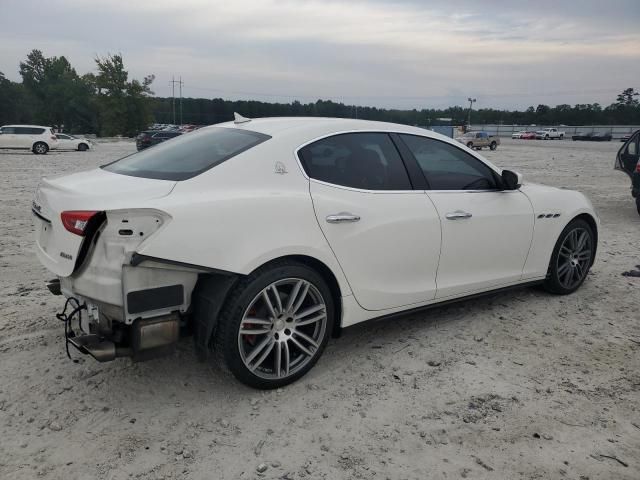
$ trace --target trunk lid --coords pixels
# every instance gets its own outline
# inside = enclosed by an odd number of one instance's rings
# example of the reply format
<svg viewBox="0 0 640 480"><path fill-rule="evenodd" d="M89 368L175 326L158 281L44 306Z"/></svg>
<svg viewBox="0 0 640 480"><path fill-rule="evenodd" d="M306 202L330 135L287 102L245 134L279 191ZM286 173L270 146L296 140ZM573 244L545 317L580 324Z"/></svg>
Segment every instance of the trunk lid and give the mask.
<svg viewBox="0 0 640 480"><path fill-rule="evenodd" d="M57 275L63 277L71 275L74 271L84 242L90 242L92 238L78 235L67 230L62 222L61 213L65 211L90 211L103 212L109 210L128 208L143 208L146 201L163 197L169 195L177 182L171 181L150 179L117 174L100 169L93 170L52 178L43 178L36 192L32 207L32 211L35 217L35 235L37 256L44 266Z"/></svg>

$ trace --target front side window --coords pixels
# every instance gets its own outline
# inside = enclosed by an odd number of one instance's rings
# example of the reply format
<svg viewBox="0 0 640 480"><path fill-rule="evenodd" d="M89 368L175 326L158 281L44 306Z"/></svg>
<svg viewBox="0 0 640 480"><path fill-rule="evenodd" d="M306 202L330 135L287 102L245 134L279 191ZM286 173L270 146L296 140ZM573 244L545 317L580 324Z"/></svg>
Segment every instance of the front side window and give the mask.
<svg viewBox="0 0 640 480"><path fill-rule="evenodd" d="M475 157L448 143L433 139L412 135L402 134L400 136L414 156L422 170L432 190L491 190L500 188L493 170Z"/></svg>
<svg viewBox="0 0 640 480"><path fill-rule="evenodd" d="M340 134L319 140L301 149L299 153L301 162L305 171L310 178L334 184L353 188L369 190L411 190L411 184L402 160L394 144L387 133L363 133Z"/></svg>
<svg viewBox="0 0 640 480"><path fill-rule="evenodd" d="M177 181L189 179L271 138L270 136L256 132L234 128L210 127L187 135L183 135L170 142L163 142L151 148L135 153L102 167L108 171L125 175L156 179Z"/></svg>

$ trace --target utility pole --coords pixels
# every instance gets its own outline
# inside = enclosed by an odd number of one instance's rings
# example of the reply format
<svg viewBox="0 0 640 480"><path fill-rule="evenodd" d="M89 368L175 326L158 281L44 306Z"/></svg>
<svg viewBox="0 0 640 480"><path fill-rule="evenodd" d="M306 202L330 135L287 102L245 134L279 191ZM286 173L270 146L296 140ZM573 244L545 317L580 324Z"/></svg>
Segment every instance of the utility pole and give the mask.
<svg viewBox="0 0 640 480"><path fill-rule="evenodd" d="M475 98L468 97L468 100L470 103L468 114L468 117L467 128L470 129L471 123L471 112L473 103L477 101L477 99Z"/></svg>
<svg viewBox="0 0 640 480"><path fill-rule="evenodd" d="M179 86L179 96L180 94L179 105L180 123L182 126L182 88L183 82L181 76L180 76L179 80L175 80L175 76L172 76L171 84L172 88L172 113L173 123L175 126L176 122L175 97L175 88L176 82Z"/></svg>
<svg viewBox="0 0 640 480"><path fill-rule="evenodd" d="M172 77L172 82L171 80L172 88L172 122L175 126L175 79L173 75Z"/></svg>
<svg viewBox="0 0 640 480"><path fill-rule="evenodd" d="M179 102L180 114L180 124L182 127L183 123L183 117L182 98L182 89L183 83L181 75L180 77L179 86L180 104Z"/></svg>

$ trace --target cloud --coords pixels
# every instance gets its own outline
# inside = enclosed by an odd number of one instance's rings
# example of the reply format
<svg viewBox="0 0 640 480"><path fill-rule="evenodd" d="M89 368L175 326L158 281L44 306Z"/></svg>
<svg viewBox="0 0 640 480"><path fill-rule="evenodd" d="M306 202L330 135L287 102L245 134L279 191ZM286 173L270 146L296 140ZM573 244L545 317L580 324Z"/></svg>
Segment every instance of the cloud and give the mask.
<svg viewBox="0 0 640 480"><path fill-rule="evenodd" d="M248 98L287 101L297 98L303 101L327 98L362 104L405 108L439 106L463 102L469 94L478 97L478 106L519 107L540 103L577 103L598 101L607 105L623 87L637 86L640 75L640 1L606 2L585 1L572 6L565 2L523 2L514 8L513 1L474 2L467 0L444 2L378 0L361 2L267 0L243 1L175 0L90 2L66 0L48 2L47 15L43 17L41 2L6 0L0 25L0 70L15 80L18 63L31 48L40 48L48 55L66 55L81 73L94 68L92 57L109 52L122 52L131 75L138 77L154 72L157 78L154 89L158 95L168 95L171 74L183 75L185 96Z"/></svg>

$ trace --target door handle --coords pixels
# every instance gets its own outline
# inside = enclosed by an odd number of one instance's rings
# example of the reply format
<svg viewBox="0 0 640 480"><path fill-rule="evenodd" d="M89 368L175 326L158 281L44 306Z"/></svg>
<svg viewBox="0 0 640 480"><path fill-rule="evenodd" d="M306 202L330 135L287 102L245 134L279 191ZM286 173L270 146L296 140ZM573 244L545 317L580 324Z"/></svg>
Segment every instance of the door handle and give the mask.
<svg viewBox="0 0 640 480"><path fill-rule="evenodd" d="M340 212L340 213L329 215L325 218L328 223L341 223L356 222L360 220L360 216L356 215L346 212Z"/></svg>
<svg viewBox="0 0 640 480"><path fill-rule="evenodd" d="M473 214L459 210L456 210L458 211L448 213L444 216L449 220L458 220L470 218L471 218Z"/></svg>

